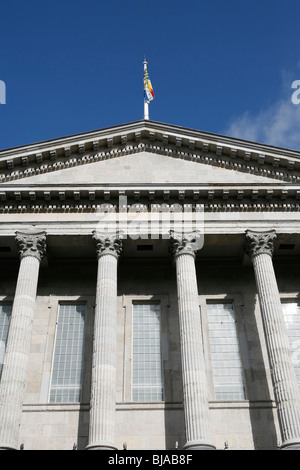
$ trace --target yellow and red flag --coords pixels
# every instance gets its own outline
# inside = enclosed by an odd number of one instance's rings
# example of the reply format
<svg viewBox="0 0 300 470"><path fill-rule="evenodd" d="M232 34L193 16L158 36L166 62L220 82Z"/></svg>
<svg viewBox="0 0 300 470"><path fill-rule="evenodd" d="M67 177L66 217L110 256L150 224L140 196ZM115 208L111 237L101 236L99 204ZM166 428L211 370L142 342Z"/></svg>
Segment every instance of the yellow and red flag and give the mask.
<svg viewBox="0 0 300 470"><path fill-rule="evenodd" d="M145 66L144 84L144 98L147 103L148 103L153 100L155 96L154 93L152 85L148 75L147 69Z"/></svg>

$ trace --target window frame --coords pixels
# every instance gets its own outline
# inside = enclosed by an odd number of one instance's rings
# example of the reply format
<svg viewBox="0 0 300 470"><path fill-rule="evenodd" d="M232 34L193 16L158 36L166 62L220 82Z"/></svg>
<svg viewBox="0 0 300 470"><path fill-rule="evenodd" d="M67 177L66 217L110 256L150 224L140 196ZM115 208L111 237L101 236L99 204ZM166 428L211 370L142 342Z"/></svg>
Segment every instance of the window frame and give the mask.
<svg viewBox="0 0 300 470"><path fill-rule="evenodd" d="M79 294L77 295L49 295L47 302L48 315L46 336L43 365L38 400L39 404L45 404L50 407L54 406L59 407L60 403L51 403L49 400L52 376L52 367L55 348L55 343L57 327L57 323L60 303L70 302L75 304L78 303L85 303L87 307L86 313L85 336L84 360L83 377L81 393L81 399L80 403L63 403L60 405L64 408L70 406L78 406L83 403L89 403L90 399L90 388L92 361L91 362L93 339L94 319L95 299L95 295L86 294L84 295Z"/></svg>
<svg viewBox="0 0 300 470"><path fill-rule="evenodd" d="M246 374L247 366L249 369L249 354L245 332L245 326L242 313L243 309L243 300L241 294L224 294L200 296L199 303L201 319L204 350L206 369L210 400L216 402L224 403L241 402L246 403L249 399L248 383ZM229 303L233 305L234 312L235 316L236 330L239 348L240 357L242 368L242 375L245 394L244 399L234 400L222 400L216 399L215 394L210 341L209 330L207 307L208 303L222 304Z"/></svg>
<svg viewBox="0 0 300 470"><path fill-rule="evenodd" d="M123 351L118 351L123 356L122 361L118 361L118 364L122 364L122 373L117 375L122 375L122 390L120 390L120 401L138 405L141 403L145 404L164 403L166 400L167 387L166 378L167 376L166 371L169 367L170 356L169 345L169 336L167 330L167 312L169 305L169 299L168 295L163 294L161 295L143 295L123 296L122 303L124 318L123 324L124 330L123 335L124 333ZM161 352L162 374L163 400L161 401L146 402L134 401L132 397L132 361L133 339L133 304L138 304L141 303L146 303L160 304L160 334Z"/></svg>
<svg viewBox="0 0 300 470"><path fill-rule="evenodd" d="M300 305L300 294L299 292L296 292L292 293L280 294L280 298L281 304L296 303ZM291 348L290 341L289 335L288 337L290 349L291 357L292 359L293 349ZM286 326L286 322L285 320L283 311L282 310L284 324L285 324L287 335L288 335L288 330ZM300 389L300 380L297 380L299 391ZM293 362L293 366L294 368L294 364Z"/></svg>
<svg viewBox="0 0 300 470"><path fill-rule="evenodd" d="M157 302L141 301L143 302L134 301L132 304L132 362L132 368L131 375L132 373L131 396L131 401L135 403L139 403L150 402L152 403L164 401L164 384L163 369L162 346L161 321L161 306L160 302L156 301ZM134 328L135 306L159 306L159 324L157 329L159 336L159 346L156 351L159 351L159 360L155 361L155 365L159 364L160 372L159 376L160 381L159 388L161 388L162 394L161 399L158 400L146 399L143 400L134 398L135 393L139 393L138 390L140 383L137 383L138 387L134 386L133 378L134 372L134 364L135 366L134 357L135 355L133 349L138 344L134 344L134 339L136 331ZM151 386L150 382L144 386L144 393L147 393L147 388ZM143 312L139 311L137 315L139 315ZM138 326L142 326L141 325L140 321ZM140 365L141 361L136 364ZM150 351L152 355L153 350ZM144 367L144 374L146 369Z"/></svg>

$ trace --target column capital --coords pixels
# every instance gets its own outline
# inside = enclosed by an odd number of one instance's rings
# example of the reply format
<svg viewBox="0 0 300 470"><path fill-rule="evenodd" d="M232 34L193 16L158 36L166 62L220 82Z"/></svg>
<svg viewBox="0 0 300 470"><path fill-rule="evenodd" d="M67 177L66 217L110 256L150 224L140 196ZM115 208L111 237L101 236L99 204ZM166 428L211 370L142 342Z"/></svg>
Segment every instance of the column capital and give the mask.
<svg viewBox="0 0 300 470"><path fill-rule="evenodd" d="M27 256L31 256L37 258L40 262L46 253L46 232L20 232L16 231L16 241L18 245L19 249L20 258L22 259Z"/></svg>
<svg viewBox="0 0 300 470"><path fill-rule="evenodd" d="M189 233L184 233L180 232L170 231L170 250L176 259L176 257L182 254L190 254L195 258L196 253L202 246L201 240L203 235L198 231L194 231Z"/></svg>
<svg viewBox="0 0 300 470"><path fill-rule="evenodd" d="M99 258L105 255L111 255L117 258L120 256L122 249L122 233L118 232L112 234L105 232L106 233L101 233L97 231L93 231L92 236L95 243L97 257Z"/></svg>
<svg viewBox="0 0 300 470"><path fill-rule="evenodd" d="M277 237L275 230L264 232L258 232L247 230L246 233L246 240L245 249L247 254L252 258L255 256L263 253L272 256L274 248L274 242Z"/></svg>

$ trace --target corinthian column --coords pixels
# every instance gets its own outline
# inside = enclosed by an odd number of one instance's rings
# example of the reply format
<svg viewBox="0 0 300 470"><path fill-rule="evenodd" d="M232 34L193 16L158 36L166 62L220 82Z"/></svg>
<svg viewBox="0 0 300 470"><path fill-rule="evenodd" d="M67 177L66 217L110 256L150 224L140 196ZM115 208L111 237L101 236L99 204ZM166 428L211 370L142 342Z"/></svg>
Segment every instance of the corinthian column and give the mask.
<svg viewBox="0 0 300 470"><path fill-rule="evenodd" d="M182 367L183 387L184 409L185 417L186 439L185 449L194 450L207 450L216 448L211 443L209 417L208 392L202 338L200 313L198 299L198 293L195 263L195 253L199 249L200 234L197 232L186 234L171 232L171 249L174 255L176 264L178 300L180 335Z"/></svg>
<svg viewBox="0 0 300 470"><path fill-rule="evenodd" d="M32 323L35 310L36 295L40 262L46 251L46 239L45 232L33 233L23 233L17 232L16 239L19 247L20 257L21 258L18 277L12 311L1 379L0 382L0 449L17 449L26 381L28 359L31 340Z"/></svg>
<svg viewBox="0 0 300 470"><path fill-rule="evenodd" d="M90 412L89 443L86 449L93 450L103 450L116 449L114 442L115 436L114 430L115 426L115 408L116 404L115 400L116 390L116 346L117 324L117 264L121 249L121 241L118 235L100 234L93 231L93 237L96 245L96 249L98 260L98 268L96 298L93 350L92 377L91 391Z"/></svg>
<svg viewBox="0 0 300 470"><path fill-rule="evenodd" d="M300 397L295 373L291 358L289 341L284 321L283 313L278 289L272 261L273 247L274 240L276 239L276 232L274 230L267 232L259 233L251 231L246 231L246 251L252 259L264 328L269 359L275 399L277 406L279 423L282 436L282 449L300 449Z"/></svg>

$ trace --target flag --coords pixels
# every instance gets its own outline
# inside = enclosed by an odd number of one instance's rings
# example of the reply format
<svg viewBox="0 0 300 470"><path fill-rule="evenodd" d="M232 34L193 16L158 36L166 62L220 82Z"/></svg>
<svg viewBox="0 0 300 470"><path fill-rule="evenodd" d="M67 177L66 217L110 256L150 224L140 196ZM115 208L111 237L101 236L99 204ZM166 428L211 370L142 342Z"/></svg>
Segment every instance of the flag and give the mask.
<svg viewBox="0 0 300 470"><path fill-rule="evenodd" d="M145 68L144 85L144 98L147 103L148 103L154 99L154 93L151 82L148 76L147 68Z"/></svg>

